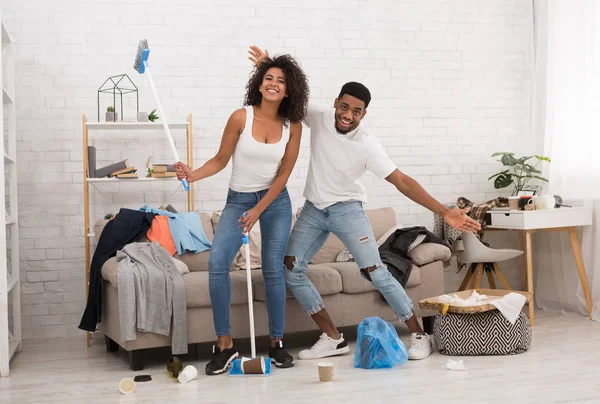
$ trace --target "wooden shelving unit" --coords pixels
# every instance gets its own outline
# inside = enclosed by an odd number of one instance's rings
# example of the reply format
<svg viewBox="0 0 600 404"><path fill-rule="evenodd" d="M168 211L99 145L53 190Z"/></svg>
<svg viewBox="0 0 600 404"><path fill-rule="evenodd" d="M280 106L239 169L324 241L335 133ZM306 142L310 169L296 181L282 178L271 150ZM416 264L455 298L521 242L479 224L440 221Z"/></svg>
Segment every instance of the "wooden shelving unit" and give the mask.
<svg viewBox="0 0 600 404"><path fill-rule="evenodd" d="M89 291L91 255L91 238L100 235L94 235L91 231L92 225L90 215L90 185L99 184L106 184L159 181L166 182L178 182L176 178L150 178L146 177L118 179L119 178L90 178L88 171L88 148L90 132L96 131L159 130L163 130L163 123L147 122L88 122L86 116L82 115L82 122L83 153L84 221L86 286L86 301ZM192 124L192 116L191 113L186 121L169 123L168 125L171 130L186 130L186 152L185 157L189 166L192 167L193 155ZM187 207L188 211L194 211L194 184L191 182L189 191L187 195ZM91 333L87 333L87 346L91 346Z"/></svg>

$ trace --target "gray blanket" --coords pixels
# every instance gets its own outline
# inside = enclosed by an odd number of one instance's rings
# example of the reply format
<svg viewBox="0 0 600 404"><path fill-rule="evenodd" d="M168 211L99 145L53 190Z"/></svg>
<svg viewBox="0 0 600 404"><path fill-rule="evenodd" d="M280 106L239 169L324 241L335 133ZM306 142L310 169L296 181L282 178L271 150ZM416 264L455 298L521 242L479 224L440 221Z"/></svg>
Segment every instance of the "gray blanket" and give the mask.
<svg viewBox="0 0 600 404"><path fill-rule="evenodd" d="M167 337L171 334L171 320L173 320L172 345L172 351L174 355L187 353L187 330L186 297L185 288L182 277L176 267L174 260L165 249L156 242L151 243L130 243L116 254L118 265L118 290L121 339L125 341L136 340L136 331L156 333Z"/></svg>

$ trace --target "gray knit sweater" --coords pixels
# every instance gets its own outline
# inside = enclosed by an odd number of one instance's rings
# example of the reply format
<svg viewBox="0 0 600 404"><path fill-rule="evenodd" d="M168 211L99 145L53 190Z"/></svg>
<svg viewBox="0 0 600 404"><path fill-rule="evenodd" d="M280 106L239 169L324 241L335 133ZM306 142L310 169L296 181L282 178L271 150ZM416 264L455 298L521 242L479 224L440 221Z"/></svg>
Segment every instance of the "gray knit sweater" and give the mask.
<svg viewBox="0 0 600 404"><path fill-rule="evenodd" d="M173 354L187 354L187 330L186 297L185 288L181 274L177 270L174 260L156 241L152 243L130 243L117 253L118 271L118 288L121 340L128 341L136 339L136 331L150 332L166 336L170 335L171 322L173 318L172 349Z"/></svg>

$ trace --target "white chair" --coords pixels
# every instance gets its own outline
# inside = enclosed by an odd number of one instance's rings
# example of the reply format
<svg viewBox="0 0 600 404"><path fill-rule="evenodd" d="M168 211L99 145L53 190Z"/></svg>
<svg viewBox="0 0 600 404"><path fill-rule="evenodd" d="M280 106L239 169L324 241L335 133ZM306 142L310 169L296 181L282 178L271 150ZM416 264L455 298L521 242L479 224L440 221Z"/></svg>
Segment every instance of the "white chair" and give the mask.
<svg viewBox="0 0 600 404"><path fill-rule="evenodd" d="M492 249L486 246L471 232L464 232L462 236L463 241L464 251L460 252L457 256L459 262L469 264L466 274L459 288L459 291L465 290L468 286L472 289L481 287L484 270L486 272L490 288L496 289L496 284L494 278L494 273L505 289L511 290L511 288L497 263L517 257L523 254L523 251L510 249Z"/></svg>

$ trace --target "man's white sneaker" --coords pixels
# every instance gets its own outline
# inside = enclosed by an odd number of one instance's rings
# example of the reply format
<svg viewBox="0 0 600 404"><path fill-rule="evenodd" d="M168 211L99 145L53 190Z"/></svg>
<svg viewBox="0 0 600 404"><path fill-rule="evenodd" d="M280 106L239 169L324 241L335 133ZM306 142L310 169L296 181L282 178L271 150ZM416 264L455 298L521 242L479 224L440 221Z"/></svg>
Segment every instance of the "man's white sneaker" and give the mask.
<svg viewBox="0 0 600 404"><path fill-rule="evenodd" d="M431 355L432 351L432 337L426 334L414 333L411 336L411 345L408 351L408 359L413 360L417 360L424 359Z"/></svg>
<svg viewBox="0 0 600 404"><path fill-rule="evenodd" d="M309 349L303 350L299 352L298 357L299 359L304 360L316 359L343 354L349 352L349 347L342 334L341 335L340 339L336 340L332 339L325 333L323 333L315 344Z"/></svg>

